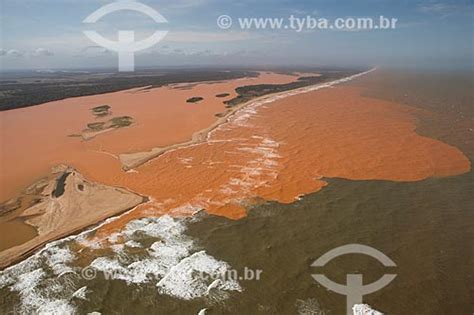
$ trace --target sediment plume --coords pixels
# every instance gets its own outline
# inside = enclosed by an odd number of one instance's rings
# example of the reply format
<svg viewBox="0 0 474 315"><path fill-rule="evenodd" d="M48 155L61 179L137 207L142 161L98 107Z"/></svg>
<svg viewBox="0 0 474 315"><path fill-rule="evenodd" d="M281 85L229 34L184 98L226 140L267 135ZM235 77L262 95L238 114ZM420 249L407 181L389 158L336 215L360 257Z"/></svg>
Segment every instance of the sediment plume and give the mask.
<svg viewBox="0 0 474 315"><path fill-rule="evenodd" d="M147 91L146 95L168 95L166 106L155 108L148 104L146 114L136 109L135 101L144 100L140 91L128 98L126 91L113 96L117 103L108 102L115 115L131 115L136 123L131 126L112 131L87 141L80 141L63 136L57 143L58 150L51 151L51 144L40 138L31 147L19 149L34 152L40 159L29 159L27 171L39 170L48 164L65 160L90 181L114 187L126 187L132 195L129 208L138 205L135 209L102 226L94 235L99 238L121 229L131 220L168 214L175 216L191 216L200 210L234 219L242 218L253 204L269 200L284 203L291 203L307 194L318 191L327 185L326 178L343 178L353 180L419 181L431 177L459 175L470 170L470 161L459 149L437 140L416 134L416 115L421 114L412 107L363 96L363 88L336 85L358 77L354 76L336 81L265 96L237 106L222 117L216 118L214 114L223 110L222 99L212 103L205 103L220 93L229 92L231 87L245 82L198 84L186 89L170 87ZM54 218L43 215L29 223L55 228ZM100 212L100 217L86 216L91 207L83 213L91 222L120 212L123 208ZM204 100L196 104L186 103L187 98L201 94ZM59 229L64 235L74 230L68 222ZM187 123L202 115L206 116L191 128ZM275 77L269 75L272 80L290 80L289 76ZM46 212L36 208L25 213L41 214ZM149 202L141 204L141 196L149 196ZM128 103L120 104L118 97L126 98ZM49 149L46 157L40 157L45 148ZM76 177L69 175L66 180L66 190L68 181ZM157 130L167 130L164 134L155 134ZM88 105L86 118L90 119L90 109ZM157 122L165 124L165 128L156 126ZM44 107L46 112L51 114L50 107ZM62 117L67 118L68 111L64 111ZM27 110L42 112L34 107ZM168 122L169 117L176 117L174 121ZM165 100L160 97L149 100ZM63 104L55 110L63 110ZM156 115L163 113L165 118ZM51 152L57 154L53 159Z"/></svg>

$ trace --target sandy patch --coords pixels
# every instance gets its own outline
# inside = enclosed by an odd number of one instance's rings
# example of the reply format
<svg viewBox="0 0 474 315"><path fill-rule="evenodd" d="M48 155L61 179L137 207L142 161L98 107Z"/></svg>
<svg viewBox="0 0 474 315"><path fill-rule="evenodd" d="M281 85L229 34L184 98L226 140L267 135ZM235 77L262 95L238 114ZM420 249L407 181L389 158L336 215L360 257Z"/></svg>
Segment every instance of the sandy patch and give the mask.
<svg viewBox="0 0 474 315"><path fill-rule="evenodd" d="M106 186L88 181L79 173L73 169L64 167L51 177L44 186L44 181L39 182L41 198L36 204L22 212L20 217L25 218L27 223L37 228L38 236L24 243L1 252L0 257L0 266L6 266L20 257L48 241L66 236L74 232L95 224L109 217L130 209L144 202L145 198L124 189Z"/></svg>

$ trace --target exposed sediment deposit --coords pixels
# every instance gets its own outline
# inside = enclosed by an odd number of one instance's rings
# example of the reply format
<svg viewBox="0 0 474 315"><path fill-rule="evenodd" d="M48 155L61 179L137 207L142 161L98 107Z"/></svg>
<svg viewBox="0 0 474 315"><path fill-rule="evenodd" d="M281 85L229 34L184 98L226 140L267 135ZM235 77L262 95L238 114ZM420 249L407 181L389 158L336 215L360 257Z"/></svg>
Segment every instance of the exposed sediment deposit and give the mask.
<svg viewBox="0 0 474 315"><path fill-rule="evenodd" d="M107 186L89 181L74 169L64 166L59 166L53 172L50 178L41 180L29 188L37 191L38 200L33 205L22 212L19 217L25 219L27 223L35 227L38 232L37 236L24 243L1 252L0 257L0 266L5 266L17 260L24 255L49 241L63 237L97 223L109 217L130 209L146 201L146 198L121 188Z"/></svg>

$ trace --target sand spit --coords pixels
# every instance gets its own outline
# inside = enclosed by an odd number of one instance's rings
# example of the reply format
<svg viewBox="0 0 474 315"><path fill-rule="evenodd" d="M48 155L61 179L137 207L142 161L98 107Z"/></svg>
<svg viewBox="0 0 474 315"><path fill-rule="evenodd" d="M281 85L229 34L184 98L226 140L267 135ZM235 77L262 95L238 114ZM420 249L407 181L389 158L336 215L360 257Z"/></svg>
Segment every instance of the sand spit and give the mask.
<svg viewBox="0 0 474 315"><path fill-rule="evenodd" d="M20 217L25 219L27 223L35 227L39 235L21 245L10 248L0 253L0 267L6 266L47 242L52 240L61 238L74 232L95 224L109 217L126 211L144 202L146 198L121 188L111 187L88 181L79 173L70 167L60 166L53 171L53 175L47 180L43 180L34 185L34 189L40 190L40 199L32 206L22 212Z"/></svg>

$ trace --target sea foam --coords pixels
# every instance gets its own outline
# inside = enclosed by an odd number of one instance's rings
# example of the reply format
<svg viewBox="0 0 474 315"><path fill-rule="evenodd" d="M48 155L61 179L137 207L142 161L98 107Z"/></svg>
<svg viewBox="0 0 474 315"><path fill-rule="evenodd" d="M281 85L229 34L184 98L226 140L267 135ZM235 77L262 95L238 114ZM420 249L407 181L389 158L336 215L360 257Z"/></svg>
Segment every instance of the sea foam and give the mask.
<svg viewBox="0 0 474 315"><path fill-rule="evenodd" d="M120 280L129 285L154 284L158 293L172 296L181 299L205 298L208 294L208 288L212 283L212 278L229 270L230 265L209 255L203 250L198 250L192 238L185 235L187 219L173 218L167 215L157 218L147 218L130 221L121 232L115 233L106 238L113 249L109 255L96 257L86 268L93 268L97 274L102 273L101 281ZM7 288L12 292L18 294L20 303L12 306L15 312L23 314L35 313L44 314L73 314L76 310L75 300L88 300L88 295L93 294L93 289L84 285L84 280L81 273L84 269L75 263L81 252L74 254L69 247L79 241L83 244L95 245L89 248L103 248L104 239L100 239L100 244L95 244L87 235L89 231L73 236L49 244L42 250L18 264L10 267L0 273L0 289ZM227 297L226 292L243 290L239 284L231 279L220 282L213 290L220 291L223 298ZM195 277L206 273L210 277ZM129 247L133 249L133 253L128 252ZM150 244L150 239L155 241Z"/></svg>

